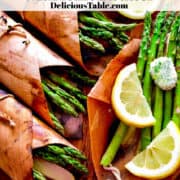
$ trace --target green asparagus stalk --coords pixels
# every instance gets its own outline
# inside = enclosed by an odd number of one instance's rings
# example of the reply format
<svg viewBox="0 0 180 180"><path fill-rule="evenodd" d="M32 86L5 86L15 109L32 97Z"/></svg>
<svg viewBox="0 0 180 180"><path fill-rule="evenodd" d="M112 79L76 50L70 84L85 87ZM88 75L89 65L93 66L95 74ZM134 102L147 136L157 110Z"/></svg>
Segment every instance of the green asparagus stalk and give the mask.
<svg viewBox="0 0 180 180"><path fill-rule="evenodd" d="M70 93L81 100L86 100L87 98L87 96L83 94L81 90L71 84L62 77L61 77L56 74L52 72L47 72L48 76L46 76L52 80L52 81L56 83L61 87L62 87L67 90L70 92L68 93Z"/></svg>
<svg viewBox="0 0 180 180"><path fill-rule="evenodd" d="M53 163L58 164L64 167L67 165L64 161L64 160L58 157L51 153L47 152L47 150L45 149L40 148L42 149L37 149L33 151L33 155L36 157L39 157L43 159Z"/></svg>
<svg viewBox="0 0 180 180"><path fill-rule="evenodd" d="M180 29L179 27L176 43L177 44L176 51L176 66L178 77L177 86L176 84L175 93L175 97L174 102L173 113L172 120L176 123L179 128L180 126Z"/></svg>
<svg viewBox="0 0 180 180"><path fill-rule="evenodd" d="M81 27L80 25L80 28L83 34L87 35L94 38L100 38L106 40L111 39L113 37L113 33L103 28L98 28L90 27L82 25Z"/></svg>
<svg viewBox="0 0 180 180"><path fill-rule="evenodd" d="M60 165L64 167L71 166L76 170L79 172L86 173L88 173L88 171L86 167L78 160L69 155L67 155L63 148L58 148L58 146L54 145L52 146L48 146L44 148L39 149L35 151L34 150L34 155L38 157L40 156L42 158L46 160Z"/></svg>
<svg viewBox="0 0 180 180"><path fill-rule="evenodd" d="M61 110L68 114L72 115L77 117L78 115L78 114L74 108L73 106L72 106L66 101L58 95L50 90L46 85L46 84L42 82L42 86L45 93L52 101L55 104L60 108L61 108Z"/></svg>
<svg viewBox="0 0 180 180"><path fill-rule="evenodd" d="M128 128L124 123L120 122L120 124L119 124L117 129L108 147L102 158L100 163L102 166L106 166L110 165L114 158L124 138Z"/></svg>
<svg viewBox="0 0 180 180"><path fill-rule="evenodd" d="M40 172L35 169L33 169L33 179L36 180L46 180L45 176Z"/></svg>
<svg viewBox="0 0 180 180"><path fill-rule="evenodd" d="M67 146L63 147L63 148L66 153L66 154L79 159L83 160L87 160L87 158L80 152L70 147Z"/></svg>
<svg viewBox="0 0 180 180"><path fill-rule="evenodd" d="M64 126L62 125L60 120L58 120L53 111L52 104L48 101L47 100L48 106L48 107L50 115L51 118L55 127L54 127L56 131L63 135L64 137Z"/></svg>
<svg viewBox="0 0 180 180"><path fill-rule="evenodd" d="M147 60L148 54L148 50L150 43L151 25L152 24L151 13L149 12L147 12L145 18L144 25L144 29L142 37L142 41L141 41L139 53L137 63L137 70L138 76L140 80L142 83L143 85L143 77L145 69L145 67ZM145 148L151 141L151 129L149 128L144 128L143 130L142 128L141 135L140 148L141 150L145 149Z"/></svg>
<svg viewBox="0 0 180 180"><path fill-rule="evenodd" d="M145 74L143 87L143 91L146 98L149 104L151 105L151 101L152 83L152 79L150 73L150 64L154 59L156 57L157 47L158 47L159 39L161 33L161 29L165 20L165 19L167 12L165 11L161 11L157 16L153 33L151 41L150 46L148 53L148 57L146 66L145 70Z"/></svg>
<svg viewBox="0 0 180 180"><path fill-rule="evenodd" d="M95 18L102 21L109 21L103 13L98 11L91 11L91 15Z"/></svg>
<svg viewBox="0 0 180 180"><path fill-rule="evenodd" d="M51 89L51 90L62 98L63 98L72 104L75 108L79 110L79 111L84 113L86 111L83 105L78 99L67 92L61 88L55 85L54 83L47 79L43 79L43 83Z"/></svg>
<svg viewBox="0 0 180 180"><path fill-rule="evenodd" d="M176 46L177 46L176 42L176 38L178 34L178 29L180 25L180 15L178 15L171 28L171 31L169 39L167 54L168 57L171 57L173 62L174 62L175 57L176 53ZM173 95L173 91L171 90L172 91L167 91L165 94L165 99L164 116L164 122L163 127L166 127L167 124L170 120L172 116L173 107L173 103L172 99Z"/></svg>
<svg viewBox="0 0 180 180"><path fill-rule="evenodd" d="M116 34L116 37L122 41L122 42L127 43L129 40L129 36L123 32L122 31L118 31Z"/></svg>
<svg viewBox="0 0 180 180"><path fill-rule="evenodd" d="M52 151L51 152L58 155L59 154L64 154L69 155L73 157L78 159L85 160L87 159L81 152L77 150L67 146L62 147L55 145L48 145L47 147L48 151Z"/></svg>
<svg viewBox="0 0 180 180"><path fill-rule="evenodd" d="M113 32L116 31L123 31L130 30L136 26L136 23L128 24L119 24L111 22L106 21L102 21L92 17L89 17L81 13L79 16L79 20L83 23L93 27L99 28L103 28Z"/></svg>
<svg viewBox="0 0 180 180"><path fill-rule="evenodd" d="M160 133L163 120L163 91L157 86L155 86L155 96L153 114L156 120L155 124L152 130L152 137L154 138Z"/></svg>
<svg viewBox="0 0 180 180"><path fill-rule="evenodd" d="M52 112L50 112L50 116L53 121L54 125L55 125L55 129L63 135L64 135L64 128L62 124L60 122Z"/></svg>
<svg viewBox="0 0 180 180"><path fill-rule="evenodd" d="M159 41L159 38L161 33L161 29L165 20L165 19L167 12L163 11L161 11L157 16L155 23L153 34L150 43L150 45L148 53L146 62L145 73L143 83L143 91L145 98L146 96L147 101L151 107L152 104L151 103L152 82L152 80L150 74L150 64L154 59L156 56L157 49ZM141 140L140 144L141 143L140 148L141 150L145 149L148 144L150 144L151 140L151 128L144 128L142 131ZM140 54L140 58L141 60L141 56ZM140 76L142 76L141 74L140 72ZM140 70L143 71L143 70L144 69ZM141 66L140 64L139 66ZM148 35L149 37L149 34ZM142 80L142 77L141 78Z"/></svg>
<svg viewBox="0 0 180 180"><path fill-rule="evenodd" d="M157 136L160 132L162 127L163 121L163 92L157 85L155 88L155 96L153 113L156 120L156 122L153 128L152 134L153 138ZM162 27L162 32L160 37L159 46L158 50L157 57L161 57L164 56L165 52L165 48L167 37L167 33L170 31L171 25L172 24L174 19L175 19L175 12L171 12L167 19L163 28Z"/></svg>
<svg viewBox="0 0 180 180"><path fill-rule="evenodd" d="M146 62L147 60L147 53L150 41L151 27L152 20L151 17L151 13L149 12L147 12L145 17L144 24L144 29L141 42L140 47L137 63L137 71L139 79L142 81L143 76Z"/></svg>
<svg viewBox="0 0 180 180"><path fill-rule="evenodd" d="M64 154L57 156L66 162L64 163L68 163L66 164L70 165L75 169L80 172L87 174L88 173L88 169L82 164L77 160L72 158L73 157L71 157L67 155Z"/></svg>
<svg viewBox="0 0 180 180"><path fill-rule="evenodd" d="M146 128L142 129L141 135L140 148L141 151L145 149L151 142L152 138L151 137L151 128Z"/></svg>
<svg viewBox="0 0 180 180"><path fill-rule="evenodd" d="M68 71L68 73L72 79L78 80L77 81L89 86L93 86L96 82L96 80L92 79L85 75L81 75L81 74L76 72L76 71L72 69Z"/></svg>
<svg viewBox="0 0 180 180"><path fill-rule="evenodd" d="M161 36L160 37L160 41L158 49L158 55L156 56L160 57L164 55L165 51L165 46L167 38L167 35L174 20L176 15L176 12L171 12L168 17L162 30ZM161 43L162 42L163 42L165 43Z"/></svg>
<svg viewBox="0 0 180 180"><path fill-rule="evenodd" d="M105 50L102 44L101 44L97 41L96 41L88 36L83 35L80 31L79 36L79 38L82 43L86 45L86 46L91 48L102 53L105 53Z"/></svg>
<svg viewBox="0 0 180 180"><path fill-rule="evenodd" d="M113 47L113 49L117 51L117 52L123 48L123 44L118 38L114 37L113 38L109 40L109 44Z"/></svg>

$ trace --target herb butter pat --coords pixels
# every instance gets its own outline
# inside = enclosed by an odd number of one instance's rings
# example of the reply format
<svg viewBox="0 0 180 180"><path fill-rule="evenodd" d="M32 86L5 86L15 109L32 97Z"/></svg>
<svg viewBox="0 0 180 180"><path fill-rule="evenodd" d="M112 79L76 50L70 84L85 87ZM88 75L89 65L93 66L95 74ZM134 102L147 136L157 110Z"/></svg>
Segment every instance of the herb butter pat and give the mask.
<svg viewBox="0 0 180 180"><path fill-rule="evenodd" d="M177 75L172 59L167 57L161 57L156 59L151 63L150 67L150 71L152 78L157 86L158 86L163 90L170 90L176 86L177 79Z"/></svg>

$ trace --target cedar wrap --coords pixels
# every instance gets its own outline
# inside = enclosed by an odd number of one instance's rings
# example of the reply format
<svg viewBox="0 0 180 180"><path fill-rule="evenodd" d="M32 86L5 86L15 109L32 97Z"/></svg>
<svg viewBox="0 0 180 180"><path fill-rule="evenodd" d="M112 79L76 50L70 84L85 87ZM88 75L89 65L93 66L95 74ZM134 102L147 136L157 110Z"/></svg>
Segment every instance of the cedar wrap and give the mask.
<svg viewBox="0 0 180 180"><path fill-rule="evenodd" d="M0 89L0 128L1 126L0 135L0 140L1 144L0 149L0 167L8 176L14 180L24 180L29 179L27 180L33 179L32 174L33 161L32 154L31 150L36 148L45 146L49 144L60 144L76 148L61 136L55 132L46 125L33 116L31 110L30 110L16 100L13 96L8 94L4 91Z"/></svg>
<svg viewBox="0 0 180 180"><path fill-rule="evenodd" d="M109 137L109 130L115 118L115 115L112 109L111 102L111 93L113 85L117 75L122 68L129 64L135 62L137 57L140 41L139 39L134 39L122 49L119 53L109 64L102 75L100 77L96 84L89 94L88 97L88 111L89 117L90 135L92 158L95 170L98 180L115 179L115 178L111 172L103 169L103 168L100 164L101 159L108 145ZM136 177L127 171L124 166L128 161L132 159L136 152L140 135L140 131L137 129L135 133L136 134L133 138L128 146L123 148L121 152L114 161L112 165L120 170L121 180L142 180L142 178ZM166 178L170 180L176 179L176 178L180 172L178 171L172 177Z"/></svg>
<svg viewBox="0 0 180 180"><path fill-rule="evenodd" d="M50 117L46 99L43 92L41 85L40 68L51 66L72 66L68 62L53 52L36 39L26 31L20 26L15 27L15 30L9 31L9 33L6 29L9 25L14 26L18 24L8 17L4 13L0 12L0 16L2 16L7 20L7 24L4 24L4 20L0 19L1 26L0 31L0 78L0 82L9 89L21 99L38 114L47 122L53 127L55 127ZM25 41L30 42L29 44L23 43Z"/></svg>
<svg viewBox="0 0 180 180"><path fill-rule="evenodd" d="M22 12L19 12L24 20L25 20L31 24L43 33L60 47L81 66L90 74L99 76L104 70L107 64L112 57L112 54L110 57L106 57L91 59L87 61L88 62L83 61L83 57L81 55L81 51L79 38L78 19L78 12L76 11L37 11L26 11ZM137 36L138 35L134 33L134 30L132 30L131 37Z"/></svg>
<svg viewBox="0 0 180 180"><path fill-rule="evenodd" d="M60 11L62 12L54 11L23 11L25 12L21 12L21 15L24 20L26 20L47 36L52 40L70 56L87 71L89 71L89 70L83 62L81 55L80 45L79 38L78 20L77 11Z"/></svg>

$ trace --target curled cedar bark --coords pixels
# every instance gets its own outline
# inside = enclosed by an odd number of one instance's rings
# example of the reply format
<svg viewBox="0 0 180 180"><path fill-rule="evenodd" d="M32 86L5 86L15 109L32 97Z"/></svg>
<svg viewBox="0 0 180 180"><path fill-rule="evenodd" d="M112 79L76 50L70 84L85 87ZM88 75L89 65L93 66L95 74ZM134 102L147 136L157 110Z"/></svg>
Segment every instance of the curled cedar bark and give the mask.
<svg viewBox="0 0 180 180"><path fill-rule="evenodd" d="M46 99L43 92L41 85L40 68L51 66L72 66L68 62L50 50L26 31L18 24L11 19L4 13L0 12L0 22L1 26L0 31L0 82L9 89L20 98L38 114L45 120L53 127L55 127L50 117Z"/></svg>
<svg viewBox="0 0 180 180"><path fill-rule="evenodd" d="M20 13L22 17L22 18L31 24L35 27L42 32L53 41L61 48L79 64L89 73L93 75L100 75L104 70L108 62L110 62L106 60L112 58L112 56L108 57L103 57L101 58L88 60L87 62L83 61L83 57L81 56L81 52L79 39L78 18L78 12L76 11L60 11L62 12L56 11L31 11L25 11ZM137 30L140 25L138 25L137 28L133 29L131 34L131 38L138 37L139 37L141 33Z"/></svg>
<svg viewBox="0 0 180 180"><path fill-rule="evenodd" d="M80 45L78 31L79 33L78 25L78 21L77 12L75 11L64 11L60 12L56 11L32 11L34 12L28 11L24 11L26 12L21 12L22 17L25 21L26 20L51 39L69 55L82 66L87 70L83 63L81 55Z"/></svg>
<svg viewBox="0 0 180 180"><path fill-rule="evenodd" d="M0 168L6 172L12 179L18 180L22 180L27 178L32 179L32 175L31 171L32 171L33 162L31 153L32 137L32 116L31 111L24 107L20 104L15 102L14 98L10 96L5 97L6 93L4 91L0 91L0 125L1 128L0 133L0 140L1 144L0 151L0 155L1 159L0 164ZM14 122L14 126L10 125L9 121L13 121Z"/></svg>
<svg viewBox="0 0 180 180"><path fill-rule="evenodd" d="M33 161L32 154L31 150L36 148L45 146L51 144L60 144L68 146L75 148L75 147L62 137L50 128L35 117L33 116L31 111L27 108L21 104L11 95L7 94L8 93L0 89L0 128L1 126L0 135L0 140L1 144L0 149L0 167L11 179L18 180L33 179L32 174ZM13 121L13 125L9 122Z"/></svg>

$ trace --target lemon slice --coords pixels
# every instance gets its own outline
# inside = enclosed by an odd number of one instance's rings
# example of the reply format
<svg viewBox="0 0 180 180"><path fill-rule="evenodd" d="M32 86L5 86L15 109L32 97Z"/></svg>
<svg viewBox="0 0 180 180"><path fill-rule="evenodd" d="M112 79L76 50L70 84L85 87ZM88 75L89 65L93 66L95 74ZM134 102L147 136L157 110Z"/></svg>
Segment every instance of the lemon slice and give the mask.
<svg viewBox="0 0 180 180"><path fill-rule="evenodd" d="M134 63L132 64L127 66L119 72L112 90L112 106L118 118L126 124L136 127L142 128L144 127L151 126L154 124L155 120L152 114L150 107L147 102L145 97L143 94L142 88L136 72L136 64Z"/></svg>
<svg viewBox="0 0 180 180"><path fill-rule="evenodd" d="M131 173L137 176L150 179L157 179L164 178L172 174L180 165L180 131L179 129L173 121L171 121L167 126L151 143L145 150L138 154L128 163L125 166Z"/></svg>
<svg viewBox="0 0 180 180"><path fill-rule="evenodd" d="M121 13L120 14L128 18L136 20L144 19L146 12L147 11L139 10L121 10L117 12Z"/></svg>
<svg viewBox="0 0 180 180"><path fill-rule="evenodd" d="M130 8L128 9L123 10L123 9L118 11L120 14L128 18L136 20L144 19L145 17L146 12L148 11L153 12L159 9L160 8L158 8L161 2L159 1L161 0L154 0L153 2L151 1L144 1L138 2L138 1L133 3L133 6L131 1L131 4L129 4Z"/></svg>

